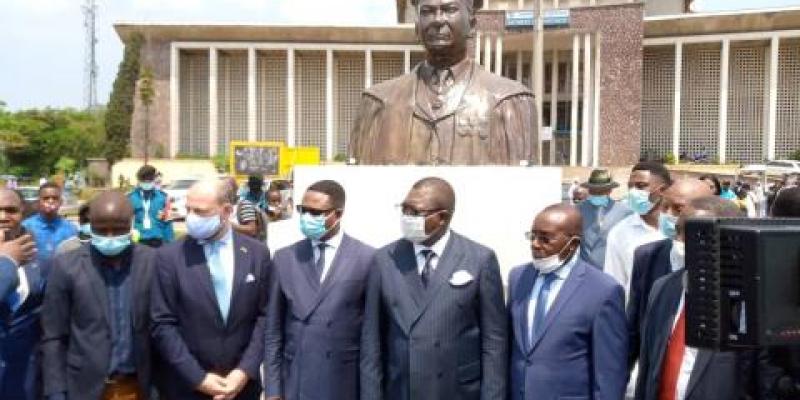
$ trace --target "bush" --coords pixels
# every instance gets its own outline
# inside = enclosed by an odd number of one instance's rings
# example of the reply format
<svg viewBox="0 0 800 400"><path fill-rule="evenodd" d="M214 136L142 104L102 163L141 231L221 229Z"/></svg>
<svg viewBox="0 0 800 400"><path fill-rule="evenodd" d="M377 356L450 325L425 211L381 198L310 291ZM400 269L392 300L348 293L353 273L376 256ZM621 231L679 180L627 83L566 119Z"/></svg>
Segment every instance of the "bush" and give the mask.
<svg viewBox="0 0 800 400"><path fill-rule="evenodd" d="M672 153L670 152L666 154L664 158L664 162L665 164L676 165L678 162L677 157Z"/></svg>
<svg viewBox="0 0 800 400"><path fill-rule="evenodd" d="M800 161L800 149L796 149L789 157L791 159Z"/></svg>

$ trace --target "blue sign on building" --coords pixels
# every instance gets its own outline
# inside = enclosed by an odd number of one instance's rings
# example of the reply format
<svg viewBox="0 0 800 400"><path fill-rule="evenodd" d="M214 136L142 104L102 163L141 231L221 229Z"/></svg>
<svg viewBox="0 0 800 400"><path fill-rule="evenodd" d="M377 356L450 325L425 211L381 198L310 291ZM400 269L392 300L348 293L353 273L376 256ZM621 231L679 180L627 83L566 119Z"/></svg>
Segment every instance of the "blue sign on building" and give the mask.
<svg viewBox="0 0 800 400"><path fill-rule="evenodd" d="M506 11L506 28L530 28L534 27L535 21L535 13L532 11ZM557 9L553 10L546 10L543 15L543 24L545 28L553 28L568 27L570 20L570 13L568 9Z"/></svg>

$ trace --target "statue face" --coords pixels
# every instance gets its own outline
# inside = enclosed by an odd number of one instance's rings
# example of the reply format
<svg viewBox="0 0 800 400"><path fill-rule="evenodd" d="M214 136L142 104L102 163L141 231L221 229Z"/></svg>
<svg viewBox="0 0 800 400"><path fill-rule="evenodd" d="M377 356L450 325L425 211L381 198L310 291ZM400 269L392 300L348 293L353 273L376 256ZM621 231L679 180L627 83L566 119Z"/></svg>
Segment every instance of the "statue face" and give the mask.
<svg viewBox="0 0 800 400"><path fill-rule="evenodd" d="M427 50L434 53L465 52L467 40L471 34L475 24L475 19L471 14L465 0L420 0L417 9L418 13L417 34Z"/></svg>

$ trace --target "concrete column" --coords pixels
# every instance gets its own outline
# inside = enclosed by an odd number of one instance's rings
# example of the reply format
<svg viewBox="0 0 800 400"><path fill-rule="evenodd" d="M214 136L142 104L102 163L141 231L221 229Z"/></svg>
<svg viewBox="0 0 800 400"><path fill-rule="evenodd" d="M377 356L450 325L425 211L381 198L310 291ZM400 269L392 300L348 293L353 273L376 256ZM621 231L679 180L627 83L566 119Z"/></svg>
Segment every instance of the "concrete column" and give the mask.
<svg viewBox="0 0 800 400"><path fill-rule="evenodd" d="M526 1L522 0L518 0L518 3L517 8L521 10L522 9L524 9L524 2Z"/></svg>
<svg viewBox="0 0 800 400"><path fill-rule="evenodd" d="M593 104L592 121L593 119L592 130L592 167L598 167L600 163L599 153L600 151L600 99L601 81L602 77L601 62L600 34L596 33L594 37L594 71Z"/></svg>
<svg viewBox="0 0 800 400"><path fill-rule="evenodd" d="M365 88L372 86L373 81L372 54L372 50L368 48L365 52Z"/></svg>
<svg viewBox="0 0 800 400"><path fill-rule="evenodd" d="M672 152L677 161L680 155L680 140L681 104L681 94L682 72L683 44L682 42L678 41L675 45L674 88L673 111Z"/></svg>
<svg viewBox="0 0 800 400"><path fill-rule="evenodd" d="M209 145L209 156L212 157L217 154L218 128L218 52L216 47L210 47L209 50Z"/></svg>
<svg viewBox="0 0 800 400"><path fill-rule="evenodd" d="M556 165L556 137L555 133L557 125L558 107L558 94L559 66L559 58L558 49L552 50L551 73L551 85L550 108L550 123L551 131L553 136L550 142L549 156L551 165Z"/></svg>
<svg viewBox="0 0 800 400"><path fill-rule="evenodd" d="M405 50L404 53L404 73L408 74L410 72L411 68L411 51L409 50Z"/></svg>
<svg viewBox="0 0 800 400"><path fill-rule="evenodd" d="M482 64L482 60L481 45L482 36L481 32L476 30L474 39L475 49L474 56L474 60L476 64Z"/></svg>
<svg viewBox="0 0 800 400"><path fill-rule="evenodd" d="M326 52L326 106L326 145L325 152L327 161L332 161L334 157L334 90L333 78L334 76L334 57L333 50L329 49Z"/></svg>
<svg viewBox="0 0 800 400"><path fill-rule="evenodd" d="M580 60L580 51L581 47L579 34L573 34L572 57L572 65L570 77L571 85L571 112L570 135L570 166L577 166L577 145L578 123L579 90Z"/></svg>
<svg viewBox="0 0 800 400"><path fill-rule="evenodd" d="M542 9L542 0L538 0L538 14L535 20L536 27L534 31L534 42L535 42L532 60L532 75L536 106L538 115L536 119L535 134L537 146L537 156L536 161L540 166L542 163L542 143L541 136L542 122L543 89L544 81L543 77L544 49L543 37L544 35Z"/></svg>
<svg viewBox="0 0 800 400"><path fill-rule="evenodd" d="M295 107L295 49L291 47L287 49L287 94L286 98L287 104L287 147L295 147L296 134Z"/></svg>
<svg viewBox="0 0 800 400"><path fill-rule="evenodd" d="M776 35L772 35L770 46L769 77L768 121L768 128L766 134L766 143L765 156L767 160L774 160L776 151L777 115L778 70L779 60L780 38Z"/></svg>
<svg viewBox="0 0 800 400"><path fill-rule="evenodd" d="M495 53L495 74L502 76L503 74L503 38L502 34L498 34L496 38Z"/></svg>
<svg viewBox="0 0 800 400"><path fill-rule="evenodd" d="M723 164L726 163L728 111L729 79L730 47L730 39L723 39L721 43L720 89L719 106L719 132L718 155L719 162Z"/></svg>
<svg viewBox="0 0 800 400"><path fill-rule="evenodd" d="M581 166L588 167L591 165L589 159L592 153L591 150L592 145L591 140L591 110L592 96L591 98L592 78L592 57L591 59L592 51L591 33L584 34L583 75L582 132Z"/></svg>
<svg viewBox="0 0 800 400"><path fill-rule="evenodd" d="M491 65L492 47L491 36L487 33L485 36L484 50L483 59L483 65L485 70L491 72Z"/></svg>
<svg viewBox="0 0 800 400"><path fill-rule="evenodd" d="M252 142L257 141L257 93L256 70L257 66L256 51L252 46L248 48L248 91L247 104L248 114L247 118L248 124L248 140Z"/></svg>
<svg viewBox="0 0 800 400"><path fill-rule="evenodd" d="M170 155L172 158L176 157L179 149L180 129L180 49L173 43L170 50L170 59L171 57L170 69Z"/></svg>
<svg viewBox="0 0 800 400"><path fill-rule="evenodd" d="M516 79L518 82L522 82L523 72L523 52L521 51L517 51L516 54Z"/></svg>

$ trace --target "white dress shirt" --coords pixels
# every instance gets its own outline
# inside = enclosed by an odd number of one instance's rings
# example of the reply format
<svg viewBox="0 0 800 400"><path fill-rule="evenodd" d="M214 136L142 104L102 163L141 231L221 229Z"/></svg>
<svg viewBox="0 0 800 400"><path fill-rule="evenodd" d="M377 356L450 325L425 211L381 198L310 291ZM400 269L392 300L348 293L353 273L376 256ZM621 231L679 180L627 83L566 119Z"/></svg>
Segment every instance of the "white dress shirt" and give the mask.
<svg viewBox="0 0 800 400"><path fill-rule="evenodd" d="M642 245L666 238L659 230L650 226L637 214L632 214L621 221L609 231L607 242L607 247L604 265L604 271L616 279L625 289L626 301L629 297L630 286L635 250Z"/></svg>
<svg viewBox="0 0 800 400"><path fill-rule="evenodd" d="M16 311L25 301L30 293L30 289L28 280L27 275L24 268L20 267L17 267L17 271L19 283L16 290L16 297L14 303L10 305L12 312L16 312Z"/></svg>
<svg viewBox="0 0 800 400"><path fill-rule="evenodd" d="M329 271L337 251L341 244L343 234L341 229L333 236L324 242L326 244L325 249L325 260L322 272L320 278L320 283L323 283ZM324 241L312 240L312 244L315 264L320 259L320 252L319 245Z"/></svg>
<svg viewBox="0 0 800 400"><path fill-rule="evenodd" d="M421 275L426 261L425 256L421 254L423 250L432 250L433 254L431 260L431 272L435 271L439 260L442 255L450 237L450 231L449 228L440 239L430 247L420 244L414 243L414 250L416 257L418 273Z"/></svg>
<svg viewBox="0 0 800 400"><path fill-rule="evenodd" d="M578 248L570 260L557 270L553 272L556 278L552 281L545 306L545 314L547 313L557 297L563 285L580 257L580 248ZM531 291L527 313L528 331L529 337L533 329L533 324L535 320L535 313L538 297L544 282L544 277L539 273Z"/></svg>
<svg viewBox="0 0 800 400"><path fill-rule="evenodd" d="M698 349L686 345L682 360L676 388L675 400L685 400L689 383L698 352ZM677 311L673 320L672 329L674 330L677 324L681 311L684 307L685 293L684 289Z"/></svg>

